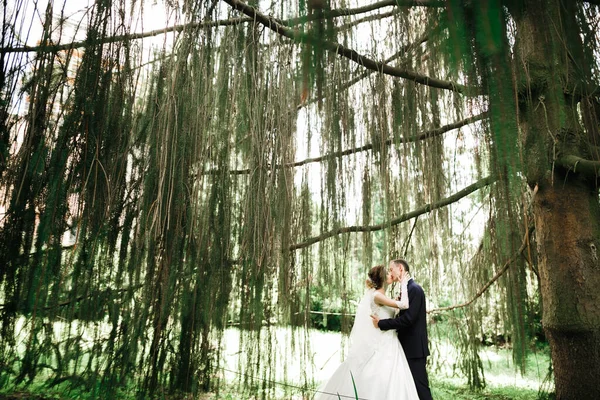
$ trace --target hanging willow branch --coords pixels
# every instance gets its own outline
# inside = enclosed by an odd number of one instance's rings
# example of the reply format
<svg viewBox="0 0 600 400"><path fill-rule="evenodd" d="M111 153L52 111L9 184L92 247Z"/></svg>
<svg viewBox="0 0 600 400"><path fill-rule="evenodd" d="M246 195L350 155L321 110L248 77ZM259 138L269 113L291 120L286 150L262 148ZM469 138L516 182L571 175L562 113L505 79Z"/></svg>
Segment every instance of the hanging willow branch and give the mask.
<svg viewBox="0 0 600 400"><path fill-rule="evenodd" d="M290 250L292 251L310 246L316 243L341 234L353 232L370 232L379 231L398 224L453 203L468 195L473 192L490 185L496 181L498 177L492 176L488 176L468 186L452 195L437 202L426 204L408 213L402 215L389 221L379 224L367 226L359 226L341 227L308 239L303 242L291 245Z"/></svg>
<svg viewBox="0 0 600 400"><path fill-rule="evenodd" d="M455 309L467 307L480 297L490 288L492 284L498 280L521 255L525 248L529 246L529 237L535 229L532 225L524 235L522 243L518 250L507 260L502 268L480 289L472 299L466 302L459 304L451 306L443 307L427 310L427 313L432 313L452 310Z"/></svg>
<svg viewBox="0 0 600 400"><path fill-rule="evenodd" d="M427 313L432 313L448 311L455 309L467 307L480 297L502 276L529 245L528 237L534 232L535 228L533 226L528 229L525 235L522 243L520 247L510 259L506 261L503 267L481 288L473 298L466 302L455 305L427 310ZM106 293L121 293L139 289L144 285L135 285L130 287L115 290L115 289L108 288L101 292L91 294L84 296L80 296L75 299L44 308L47 309L61 307ZM328 312L310 311L310 313L318 314L337 315L343 315L340 313ZM5 308L7 304L0 304L0 308ZM409 237L412 233L416 224L416 219L414 224ZM351 315L353 314L342 314L344 315Z"/></svg>
<svg viewBox="0 0 600 400"><path fill-rule="evenodd" d="M468 95L476 95L478 91L461 84L432 77L409 70L388 65L368 58L355 51L335 42L324 41L316 37L300 33L285 27L274 19L259 12L253 7L247 5L237 0L223 0L233 8L240 11L254 19L259 23L265 26L281 35L289 38L301 43L308 43L320 46L324 49L344 57L366 68L388 75L410 80L420 84L436 88L448 90Z"/></svg>

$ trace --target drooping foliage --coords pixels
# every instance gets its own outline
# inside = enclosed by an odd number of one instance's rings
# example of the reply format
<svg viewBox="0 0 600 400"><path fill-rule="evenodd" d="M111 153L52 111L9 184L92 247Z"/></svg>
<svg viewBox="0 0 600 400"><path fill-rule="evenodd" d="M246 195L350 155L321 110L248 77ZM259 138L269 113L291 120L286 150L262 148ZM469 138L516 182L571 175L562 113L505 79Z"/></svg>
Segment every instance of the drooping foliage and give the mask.
<svg viewBox="0 0 600 400"><path fill-rule="evenodd" d="M84 387L95 398L113 398L134 387L140 398L166 392L219 391L227 365L223 351L227 329L238 328L240 360L234 367L239 389L263 398L274 398L281 373L308 393L312 389L310 344L306 342L315 292L339 306L342 330L349 331L355 298L361 294L364 275L370 266L401 256L409 259L416 279L425 287L430 305L470 303L449 317L462 353L456 366L474 387L485 386L484 367L477 350L494 333L507 338L520 368L531 345L533 320L541 312L532 204L543 165L560 165L559 156L577 148L588 162L580 168L596 168L598 125L598 86L598 7L581 0L563 10L565 1L541 2L573 17L565 42L580 41L567 86L579 103L574 123L589 137L548 129L545 138L533 137L522 114L544 111L561 120L575 117L547 109L537 76L551 79L540 63L521 66L516 55L527 51L527 26L523 15L532 10L515 1L434 1L361 4L349 1L227 2L200 1L94 1L82 12L72 1L29 4L4 1L0 77L0 170L2 219L0 223L0 281L1 333L0 386L25 385L40 379L50 386ZM290 326L288 353L281 353L274 330ZM289 376L285 360L302 358L303 376ZM166 16L155 32L143 26L158 15Z"/></svg>

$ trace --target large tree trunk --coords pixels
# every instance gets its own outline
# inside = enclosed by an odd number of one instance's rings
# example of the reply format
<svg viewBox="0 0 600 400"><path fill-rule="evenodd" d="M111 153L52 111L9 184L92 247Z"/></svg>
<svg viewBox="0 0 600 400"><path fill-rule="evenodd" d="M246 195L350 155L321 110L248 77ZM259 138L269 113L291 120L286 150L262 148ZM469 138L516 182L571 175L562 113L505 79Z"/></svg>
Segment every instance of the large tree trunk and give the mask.
<svg viewBox="0 0 600 400"><path fill-rule="evenodd" d="M555 374L557 399L600 399L600 386L597 381L600 374L600 273L600 264L598 260L598 227L600 216L597 193L587 185L562 179L553 185L547 184L540 189L535 201L536 234L539 253L539 265L543 306L543 325L550 343Z"/></svg>
<svg viewBox="0 0 600 400"><path fill-rule="evenodd" d="M529 185L538 189L534 199L534 206L543 310L543 325L550 343L554 368L557 399L600 399L600 386L597 382L600 372L600 264L597 257L600 244L600 206L596 179L583 177L575 171L560 168L555 160L565 154L584 156L588 138L579 121L577 110L577 98L571 94L582 82L586 74L576 60L583 51L576 27L575 3L568 0L530 0L524 5L514 6L510 13L516 17L517 37L515 47L519 104L519 124L522 132L525 172Z"/></svg>

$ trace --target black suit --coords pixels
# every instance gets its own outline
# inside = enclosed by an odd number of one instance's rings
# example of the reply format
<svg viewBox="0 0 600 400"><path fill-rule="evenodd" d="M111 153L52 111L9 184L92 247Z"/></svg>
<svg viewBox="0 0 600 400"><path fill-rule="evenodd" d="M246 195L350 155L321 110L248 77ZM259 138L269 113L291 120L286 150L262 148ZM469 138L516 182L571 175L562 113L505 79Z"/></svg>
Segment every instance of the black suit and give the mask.
<svg viewBox="0 0 600 400"><path fill-rule="evenodd" d="M410 279L407 286L409 301L409 309L400 311L397 317L392 319L384 319L379 321L378 325L381 330L386 330L397 329L399 340L404 350L416 387L420 400L431 400L432 398L429 387L428 378L426 370L426 360L429 355L426 315L426 300L423 290L414 280Z"/></svg>

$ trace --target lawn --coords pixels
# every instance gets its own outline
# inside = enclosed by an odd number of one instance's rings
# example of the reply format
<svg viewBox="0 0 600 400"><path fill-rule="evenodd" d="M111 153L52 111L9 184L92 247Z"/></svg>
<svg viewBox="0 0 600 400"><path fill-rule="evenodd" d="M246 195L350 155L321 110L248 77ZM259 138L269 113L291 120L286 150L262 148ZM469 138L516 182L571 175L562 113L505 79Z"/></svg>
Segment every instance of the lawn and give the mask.
<svg viewBox="0 0 600 400"><path fill-rule="evenodd" d="M552 390L551 385L545 381L548 374L549 358L547 349L528 355L525 374L521 374L514 366L509 348L483 347L479 353L484 366L486 387L478 391L468 389L466 379L455 365L457 358L456 351L448 340L443 343L436 343L434 354L430 359L429 371L433 398L437 400L513 399L518 400L537 400L544 397L539 397L540 387L544 387L545 391ZM279 328L270 332L274 336L276 344L272 351L272 359L277 367L274 376L276 390L275 395L268 395L274 399L311 399L311 393L302 393L303 382L307 382L315 389L332 374L343 359L345 339L338 333L313 330L306 336L300 335L293 340L291 329ZM230 329L225 332L225 346L221 369L217 372L223 383L218 394L214 393L204 394L198 397L182 396L172 396L158 397L166 400L185 399L199 399L204 400L223 399L228 400L249 398L240 394L238 384L241 380L238 363L245 358L240 351L238 330ZM41 383L25 388L6 388L0 392L0 400L21 400L78 399L91 398L86 393L78 391L66 391L60 386L50 390ZM123 399L134 398L135 388L123 392ZM303 350L309 363L302 363L298 354Z"/></svg>

